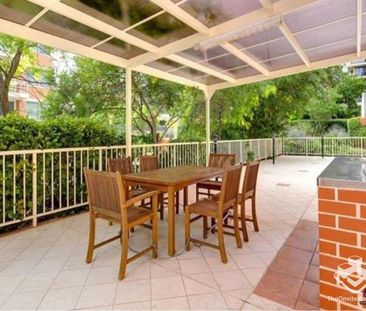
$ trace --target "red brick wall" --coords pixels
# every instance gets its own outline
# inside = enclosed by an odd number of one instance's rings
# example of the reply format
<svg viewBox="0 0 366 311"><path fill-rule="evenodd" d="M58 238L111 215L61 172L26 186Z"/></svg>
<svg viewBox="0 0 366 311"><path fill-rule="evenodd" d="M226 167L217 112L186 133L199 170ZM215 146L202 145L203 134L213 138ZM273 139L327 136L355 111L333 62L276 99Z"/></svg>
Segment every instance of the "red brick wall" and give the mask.
<svg viewBox="0 0 366 311"><path fill-rule="evenodd" d="M348 291L342 282L347 282L346 276L336 279L335 272L340 277L338 266L343 264L342 268L350 268L351 266L347 264L349 256L353 258L354 267L356 267L358 262L366 263L366 191L360 191L332 188L318 187L318 194L319 222L319 243L320 277L320 305L321 309L332 310L336 309L341 310L345 310L362 309L364 307L358 301L366 301L366 297L362 298L362 290L366 285L366 281L355 287L355 294ZM358 273L353 276L357 279Z"/></svg>

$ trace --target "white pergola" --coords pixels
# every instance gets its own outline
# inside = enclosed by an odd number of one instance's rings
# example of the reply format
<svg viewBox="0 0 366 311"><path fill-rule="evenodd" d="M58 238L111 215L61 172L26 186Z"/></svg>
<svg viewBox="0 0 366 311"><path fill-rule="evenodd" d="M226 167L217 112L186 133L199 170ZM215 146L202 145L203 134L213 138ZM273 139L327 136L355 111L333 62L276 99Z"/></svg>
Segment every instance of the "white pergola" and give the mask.
<svg viewBox="0 0 366 311"><path fill-rule="evenodd" d="M127 155L131 154L131 72L137 71L171 81L201 89L206 96L206 141L210 142L210 98L217 90L327 67L366 57L366 0L150 0L107 0L103 1L83 0L0 0L0 32L126 68L126 137Z"/></svg>

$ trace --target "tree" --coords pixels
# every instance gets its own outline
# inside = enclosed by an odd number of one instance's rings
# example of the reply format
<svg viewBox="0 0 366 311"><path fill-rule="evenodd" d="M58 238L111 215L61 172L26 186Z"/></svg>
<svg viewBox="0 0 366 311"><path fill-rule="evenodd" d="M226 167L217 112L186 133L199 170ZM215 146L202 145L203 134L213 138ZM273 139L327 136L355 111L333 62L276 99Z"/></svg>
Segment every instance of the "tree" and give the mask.
<svg viewBox="0 0 366 311"><path fill-rule="evenodd" d="M3 115L6 115L9 111L9 94L10 84L13 79L25 79L24 74L27 72L36 71L37 69L34 48L36 44L23 40L0 34L0 90L1 110Z"/></svg>
<svg viewBox="0 0 366 311"><path fill-rule="evenodd" d="M195 102L199 92L198 90L180 85L175 83L138 73L134 73L132 78L133 84L133 112L134 110L133 121L136 129L145 137L148 132L148 137L152 142L156 143L160 142L166 133L183 118L187 115L191 107ZM158 134L158 129L162 114L169 116L164 122L163 130Z"/></svg>
<svg viewBox="0 0 366 311"><path fill-rule="evenodd" d="M81 57L75 57L75 68L70 71L65 71L53 78L56 82L55 86L48 96L43 107L43 117L47 119L54 118L60 115L69 115L77 117L89 117L98 118L123 131L125 111L125 70L105 63ZM134 72L132 76L133 87L132 98L133 122L134 127L146 141L159 143L169 129L176 125L181 118L185 116L195 101L197 90L150 76ZM167 115L164 126L160 126L162 114Z"/></svg>
<svg viewBox="0 0 366 311"><path fill-rule="evenodd" d="M125 80L124 69L87 58L79 57L74 57L75 69L68 71L63 71L54 77L55 84L52 90L48 95L43 105L42 117L46 119L51 119L61 115L68 115L76 117L89 117L98 118L107 122L111 125L119 125L124 115L125 90L124 89Z"/></svg>

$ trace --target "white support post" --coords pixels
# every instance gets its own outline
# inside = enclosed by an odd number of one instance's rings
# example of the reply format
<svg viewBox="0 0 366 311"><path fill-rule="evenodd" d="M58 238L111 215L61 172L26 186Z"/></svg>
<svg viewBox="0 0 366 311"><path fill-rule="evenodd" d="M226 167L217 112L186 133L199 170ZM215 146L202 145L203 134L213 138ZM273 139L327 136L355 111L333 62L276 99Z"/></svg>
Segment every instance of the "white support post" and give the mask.
<svg viewBox="0 0 366 311"><path fill-rule="evenodd" d="M126 94L126 112L125 119L126 117L125 126L125 130L126 150L126 156L131 156L132 154L132 71L130 68L126 68L125 78Z"/></svg>
<svg viewBox="0 0 366 311"><path fill-rule="evenodd" d="M206 88L208 89L204 89L205 100L206 108L206 165L208 165L210 150L211 135L210 124L210 101L215 91L216 90L212 89Z"/></svg>

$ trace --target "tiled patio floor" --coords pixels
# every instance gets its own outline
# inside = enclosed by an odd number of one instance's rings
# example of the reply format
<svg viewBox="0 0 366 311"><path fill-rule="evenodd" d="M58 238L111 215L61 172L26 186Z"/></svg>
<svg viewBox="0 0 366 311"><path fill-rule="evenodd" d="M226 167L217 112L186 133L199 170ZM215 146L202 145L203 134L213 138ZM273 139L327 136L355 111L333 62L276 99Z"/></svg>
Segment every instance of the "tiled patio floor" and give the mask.
<svg viewBox="0 0 366 311"><path fill-rule="evenodd" d="M183 252L179 257L167 258L166 242L166 221L160 223L160 259L152 260L147 256L129 265L126 280L119 282L117 277L120 249L118 241L97 250L92 264L86 265L85 259L88 231L88 214L74 216L0 238L0 309L204 309L284 309L289 308L252 293L281 247L300 219L317 221L316 202L316 177L332 159L296 157L280 157L274 167L270 161L262 162L258 182L258 210L260 226L260 232L256 233L249 227L249 242L244 244L243 249L237 249L233 237L225 236L229 260L226 265L221 263L217 252L210 249L193 247L190 252ZM131 236L130 244L132 248L142 249L150 238L150 232L143 229L138 229ZM119 228L100 221L97 225L97 238L102 239L117 232ZM177 232L178 248L182 249L184 232L182 212L177 219ZM201 237L201 223L195 223L192 228L194 236ZM193 188L190 196L194 197ZM209 238L215 240L215 235Z"/></svg>

